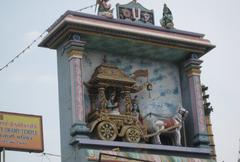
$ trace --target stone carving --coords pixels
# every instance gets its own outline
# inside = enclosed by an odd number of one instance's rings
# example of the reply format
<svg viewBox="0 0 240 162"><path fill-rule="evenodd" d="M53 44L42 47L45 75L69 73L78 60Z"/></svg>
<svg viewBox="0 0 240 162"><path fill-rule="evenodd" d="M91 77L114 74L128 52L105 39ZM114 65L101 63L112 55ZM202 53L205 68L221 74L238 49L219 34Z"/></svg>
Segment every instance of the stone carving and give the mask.
<svg viewBox="0 0 240 162"><path fill-rule="evenodd" d="M110 0L97 0L96 3L97 6L98 4L98 15L103 16L109 18L113 18L113 9L111 9L111 4L108 4L108 1Z"/></svg>
<svg viewBox="0 0 240 162"><path fill-rule="evenodd" d="M174 27L173 18L171 10L168 8L166 4L164 4L163 12L163 16L161 20L160 21L161 26L167 29L173 29Z"/></svg>

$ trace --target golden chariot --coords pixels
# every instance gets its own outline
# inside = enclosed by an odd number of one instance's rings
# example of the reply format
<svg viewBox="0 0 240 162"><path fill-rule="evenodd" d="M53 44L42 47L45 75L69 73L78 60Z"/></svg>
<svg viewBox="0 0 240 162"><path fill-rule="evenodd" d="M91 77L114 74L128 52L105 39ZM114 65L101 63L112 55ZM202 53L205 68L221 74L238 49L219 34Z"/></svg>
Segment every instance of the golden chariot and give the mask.
<svg viewBox="0 0 240 162"><path fill-rule="evenodd" d="M131 93L135 93L143 89L145 86L137 86L136 81L125 74L122 70L115 66L108 64L104 63L97 67L89 82L86 84L88 88L90 96L91 104L91 112L87 115L88 125L91 133L95 135L102 140L108 140L113 141L118 138L124 141L138 143L147 134L147 130L139 120L139 114L132 111L132 104ZM108 107L108 103L110 99L110 94L112 90L115 94L116 98L114 98L114 102L119 104L114 108L114 110Z"/></svg>

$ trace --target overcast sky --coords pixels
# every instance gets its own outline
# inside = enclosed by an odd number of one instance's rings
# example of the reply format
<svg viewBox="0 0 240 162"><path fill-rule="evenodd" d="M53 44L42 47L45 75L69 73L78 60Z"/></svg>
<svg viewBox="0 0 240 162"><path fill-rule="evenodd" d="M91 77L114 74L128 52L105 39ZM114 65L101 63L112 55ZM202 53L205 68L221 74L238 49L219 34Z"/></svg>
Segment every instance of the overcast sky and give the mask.
<svg viewBox="0 0 240 162"><path fill-rule="evenodd" d="M214 109L212 116L213 129L215 137L218 161L233 162L237 161L240 133L239 125L240 121L239 95L240 89L240 53L240 22L239 18L240 12L240 0L220 0L185 0L181 1L177 0L138 0L146 7L155 11L155 21L157 26L162 13L163 2L166 2L172 11L174 18L175 27L179 29L207 34L206 38L218 47L200 59L204 60L202 71L202 82L209 87L210 100ZM22 113L43 115L45 152L60 154L58 96L56 53L54 50L40 48L35 45L14 63L5 70L0 72L0 111L17 112ZM83 7L94 4L96 0L43 0L39 1L27 0L0 0L0 18L1 22L0 29L0 68L14 57L34 39L47 28L62 14L67 10L77 10ZM60 158L51 156L43 157L39 154L7 151L6 158L7 162L26 161L42 162L43 161L60 162ZM113 7L118 2L122 4L129 2L131 0L111 0ZM94 8L83 11L89 13L94 14Z"/></svg>

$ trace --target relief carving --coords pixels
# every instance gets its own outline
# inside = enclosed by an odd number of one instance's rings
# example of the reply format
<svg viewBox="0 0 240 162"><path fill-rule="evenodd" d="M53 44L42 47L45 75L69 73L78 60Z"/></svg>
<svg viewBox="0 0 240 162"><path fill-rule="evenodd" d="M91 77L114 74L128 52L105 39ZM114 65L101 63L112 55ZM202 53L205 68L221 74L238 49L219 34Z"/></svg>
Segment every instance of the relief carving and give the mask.
<svg viewBox="0 0 240 162"><path fill-rule="evenodd" d="M91 111L88 115L88 126L93 137L103 140L110 140L108 141L120 140L133 143L144 142L157 144L161 144L160 134L174 133L174 142L171 144L177 145L181 145L181 134L180 132L184 118L186 117L187 111L183 108L179 106L176 116L168 120L161 120L157 118L152 119L147 117L143 118L138 103L138 97L135 93L146 90L151 91L153 87L151 83L148 82L148 70L137 70L130 76L126 75L122 70L115 66L105 63L104 63L96 68L89 82L85 84L88 88L89 94L91 97L91 105L96 105L91 110ZM146 77L147 81L139 85L136 81L138 77ZM92 95L98 95L95 97ZM149 140L153 138L155 140Z"/></svg>

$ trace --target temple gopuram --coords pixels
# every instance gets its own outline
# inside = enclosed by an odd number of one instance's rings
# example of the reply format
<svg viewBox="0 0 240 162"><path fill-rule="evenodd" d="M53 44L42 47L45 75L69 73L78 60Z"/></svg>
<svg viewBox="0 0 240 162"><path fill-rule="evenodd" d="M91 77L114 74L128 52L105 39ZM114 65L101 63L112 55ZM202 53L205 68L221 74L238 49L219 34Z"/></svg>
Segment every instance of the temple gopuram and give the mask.
<svg viewBox="0 0 240 162"><path fill-rule="evenodd" d="M211 124L210 115L212 108L208 102L207 87L201 84L201 65L203 61L199 59L215 47L203 34L176 29L171 11L165 3L163 7L162 18L156 22L153 10L146 8L135 0L125 4L116 4L115 15L109 0L96 0L97 15L73 11L67 11L55 22L48 28L48 33L38 46L57 50L59 99L61 150L62 162L216 162L215 148Z"/></svg>

